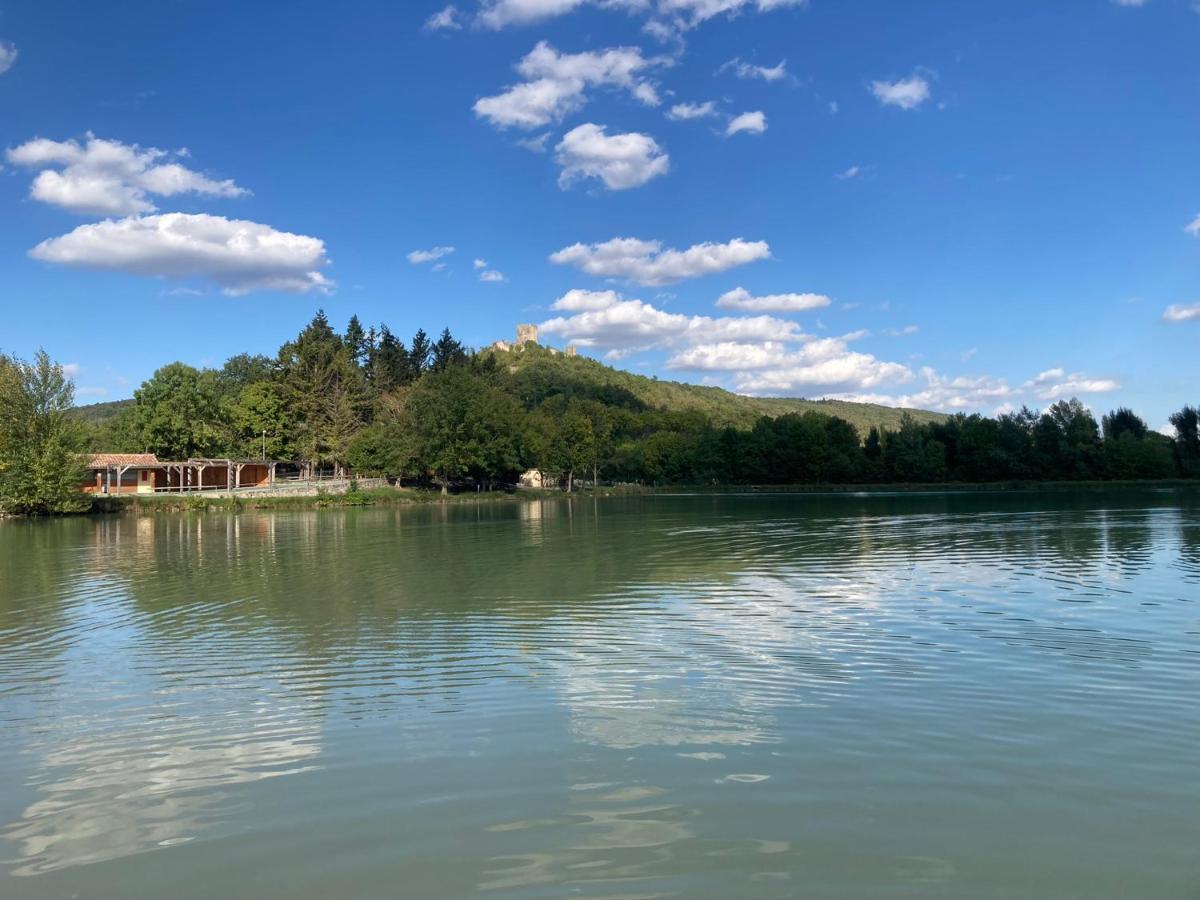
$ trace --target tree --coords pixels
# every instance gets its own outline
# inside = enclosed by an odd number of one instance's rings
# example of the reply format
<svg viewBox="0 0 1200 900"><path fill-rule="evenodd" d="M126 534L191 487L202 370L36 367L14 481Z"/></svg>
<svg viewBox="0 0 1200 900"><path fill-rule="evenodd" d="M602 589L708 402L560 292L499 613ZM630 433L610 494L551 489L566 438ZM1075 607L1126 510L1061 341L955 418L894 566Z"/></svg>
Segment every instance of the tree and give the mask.
<svg viewBox="0 0 1200 900"><path fill-rule="evenodd" d="M388 328L386 324L381 324L379 331L379 336L376 344L369 352L367 373L377 393L386 394L413 380L410 357L405 345Z"/></svg>
<svg viewBox="0 0 1200 900"><path fill-rule="evenodd" d="M1176 433L1176 451L1180 472L1185 477L1200 477L1200 409L1186 405L1179 411L1171 415L1169 420Z"/></svg>
<svg viewBox="0 0 1200 900"><path fill-rule="evenodd" d="M422 375L428 367L431 349L429 338L423 329L418 329L411 342L409 350L409 362L410 380L414 380Z"/></svg>
<svg viewBox="0 0 1200 900"><path fill-rule="evenodd" d="M449 329L445 328L437 341L433 345L431 353L430 370L437 372L443 372L449 366L459 364L465 361L466 353L462 344L453 338Z"/></svg>
<svg viewBox="0 0 1200 900"><path fill-rule="evenodd" d="M79 512L90 508L92 502L81 491L86 472L82 455L83 431L81 423L70 415L75 388L60 366L39 350L32 363L0 355L0 509L19 514L49 514Z"/></svg>
<svg viewBox="0 0 1200 900"><path fill-rule="evenodd" d="M234 397L247 385L271 381L274 375L272 360L265 356L242 353L228 359L224 365L215 375L215 383L218 394L223 397Z"/></svg>
<svg viewBox="0 0 1200 900"><path fill-rule="evenodd" d="M135 406L129 412L130 433L139 451L154 453L164 459L177 460L215 455L225 450L221 438L227 427L213 372L198 370L181 362L175 362L161 368L134 393Z"/></svg>
<svg viewBox="0 0 1200 900"><path fill-rule="evenodd" d="M287 459L293 455L292 437L295 429L280 387L274 381L249 383L228 407L227 418L232 432L233 450L238 456L253 457L264 456L270 459Z"/></svg>
<svg viewBox="0 0 1200 900"><path fill-rule="evenodd" d="M1141 440L1146 436L1149 430L1147 424L1138 415L1128 408L1121 407L1102 417L1102 433L1105 441L1114 441L1126 434L1130 434L1134 439Z"/></svg>
<svg viewBox="0 0 1200 900"><path fill-rule="evenodd" d="M344 338L344 342L355 364L361 367L365 366L368 360L369 344L368 338L357 315L352 315L348 323Z"/></svg>
<svg viewBox="0 0 1200 900"><path fill-rule="evenodd" d="M414 387L404 407L401 424L412 443L413 464L424 474L433 478L445 495L451 482L469 475L484 480L515 472L520 464L524 414L516 400L488 383L464 366L455 366L440 372L430 372Z"/></svg>
<svg viewBox="0 0 1200 900"><path fill-rule="evenodd" d="M370 420L371 400L363 373L355 363L349 346L331 329L323 312L319 312L295 340L283 345L279 354L280 386L288 417L294 424L293 446L301 458L316 464L329 463L339 472L346 463L349 446L354 436Z"/></svg>

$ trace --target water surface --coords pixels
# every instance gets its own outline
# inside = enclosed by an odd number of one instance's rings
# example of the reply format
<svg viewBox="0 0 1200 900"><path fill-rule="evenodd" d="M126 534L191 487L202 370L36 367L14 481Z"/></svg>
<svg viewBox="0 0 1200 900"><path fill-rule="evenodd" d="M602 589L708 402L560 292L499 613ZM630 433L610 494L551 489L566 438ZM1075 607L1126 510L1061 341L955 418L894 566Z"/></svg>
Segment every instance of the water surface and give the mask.
<svg viewBox="0 0 1200 900"><path fill-rule="evenodd" d="M751 897L1200 898L1200 501L1194 492L1116 490L1075 494L583 498L488 505L251 514L190 514L0 523L0 897L747 898Z"/></svg>

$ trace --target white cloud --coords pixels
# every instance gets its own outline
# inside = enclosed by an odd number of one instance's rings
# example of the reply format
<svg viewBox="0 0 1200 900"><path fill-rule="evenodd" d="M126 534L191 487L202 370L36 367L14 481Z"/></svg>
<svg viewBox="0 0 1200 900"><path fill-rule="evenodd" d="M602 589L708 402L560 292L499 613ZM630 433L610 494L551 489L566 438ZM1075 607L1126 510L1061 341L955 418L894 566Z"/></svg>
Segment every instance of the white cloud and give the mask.
<svg viewBox="0 0 1200 900"><path fill-rule="evenodd" d="M532 137L517 139L515 144L535 153L545 153L547 150L547 143L551 135L547 132Z"/></svg>
<svg viewBox="0 0 1200 900"><path fill-rule="evenodd" d="M625 90L644 105L657 106L660 101L655 84L643 76L648 70L670 64L670 60L664 57L645 58L637 47L620 47L574 54L561 54L546 42L541 40L518 64L517 71L525 80L497 95L482 98L473 105L474 112L497 127L539 128L560 120L586 103L588 88L609 87Z"/></svg>
<svg viewBox="0 0 1200 900"><path fill-rule="evenodd" d="M473 268L477 270L482 269L486 269L488 265L487 261L479 258L476 258L473 262Z"/></svg>
<svg viewBox="0 0 1200 900"><path fill-rule="evenodd" d="M658 0L656 5L660 26L678 31L694 28L706 21L723 14L733 16L748 8L752 8L760 12L768 12L788 7L802 7L807 5L807 0Z"/></svg>
<svg viewBox="0 0 1200 900"><path fill-rule="evenodd" d="M1118 6L1134 8L1144 6L1149 0L1112 0L1113 4Z"/></svg>
<svg viewBox="0 0 1200 900"><path fill-rule="evenodd" d="M920 74L914 74L906 78L894 81L877 80L870 83L870 91L883 104L896 106L904 110L910 110L919 106L930 98L931 94L930 84L926 78Z"/></svg>
<svg viewBox="0 0 1200 900"><path fill-rule="evenodd" d="M0 75L6 73L15 63L19 55L17 47L10 42L4 41L0 41Z"/></svg>
<svg viewBox="0 0 1200 900"><path fill-rule="evenodd" d="M806 339L796 323L767 316L745 317L711 317L669 313L638 299L625 300L612 292L571 291L555 302L554 309L575 312L572 316L552 318L540 326L543 332L558 335L579 345L601 347L624 354L635 350L726 341L742 342L797 341Z"/></svg>
<svg viewBox="0 0 1200 900"><path fill-rule="evenodd" d="M1193 320L1200 320L1200 302L1186 305L1178 304L1173 304L1167 307L1164 312L1162 317L1164 321L1171 322L1181 322Z"/></svg>
<svg viewBox="0 0 1200 900"><path fill-rule="evenodd" d="M753 111L743 113L733 118L729 123L726 129L726 135L733 135L740 132L759 134L763 133L767 127L765 114L761 111Z"/></svg>
<svg viewBox="0 0 1200 900"><path fill-rule="evenodd" d="M1185 227L1185 232L1193 236L1200 238L1200 214L1194 220Z"/></svg>
<svg viewBox="0 0 1200 900"><path fill-rule="evenodd" d="M167 197L188 193L225 197L236 197L249 193L231 180L213 180L176 162L174 158L187 156L187 151L172 152L97 138L89 134L84 144L71 140L60 142L38 137L6 152L8 162L24 167L40 169L31 186L30 197L78 214L124 216L155 211L149 196Z"/></svg>
<svg viewBox="0 0 1200 900"><path fill-rule="evenodd" d="M495 29L530 24L570 13L586 6L645 13L652 17L645 27L646 32L663 39L671 38L679 32L693 28L714 17L724 14L732 16L746 9L766 12L787 7L803 7L808 0L483 0L479 21L486 27Z"/></svg>
<svg viewBox="0 0 1200 900"><path fill-rule="evenodd" d="M627 238L615 238L606 242L590 244L577 243L551 254L550 260L556 264L573 265L590 275L626 279L647 286L659 286L725 271L731 268L770 257L770 246L764 241L748 242L738 237L726 243L705 243L694 245L685 250L663 249L661 242Z"/></svg>
<svg viewBox="0 0 1200 900"><path fill-rule="evenodd" d="M462 25L458 18L458 9L453 5L448 5L438 12L430 16L426 21L424 27L426 31L460 30Z"/></svg>
<svg viewBox="0 0 1200 900"><path fill-rule="evenodd" d="M892 337L910 336L919 332L919 326L911 324L900 328L888 328L885 333Z"/></svg>
<svg viewBox="0 0 1200 900"><path fill-rule="evenodd" d="M1103 393L1119 390L1120 384L1111 378L1096 378L1080 373L1067 373L1060 366L1042 372L1034 378L1024 384L1023 389L1032 391L1039 400L1049 401L1063 399L1080 394Z"/></svg>
<svg viewBox="0 0 1200 900"><path fill-rule="evenodd" d="M621 295L614 291L592 291L580 289L572 289L554 301L551 307L553 310L574 312L595 311L606 309L622 301Z"/></svg>
<svg viewBox="0 0 1200 900"><path fill-rule="evenodd" d="M638 133L608 135L604 127L591 123L585 123L568 132L556 148L556 160L562 168L559 180L560 187L565 188L579 179L598 178L610 190L623 190L637 187L669 171L669 157L651 136Z"/></svg>
<svg viewBox="0 0 1200 900"><path fill-rule="evenodd" d="M506 277L501 271L490 269L485 269L479 273L479 281L487 283L500 283L508 281Z"/></svg>
<svg viewBox="0 0 1200 900"><path fill-rule="evenodd" d="M837 174L834 177L840 180L849 180L859 177L862 173L862 168L858 165L854 165Z"/></svg>
<svg viewBox="0 0 1200 900"><path fill-rule="evenodd" d="M417 265L435 261L454 253L456 248L452 246L437 246L427 250L414 250L407 254L407 258L410 263Z"/></svg>
<svg viewBox="0 0 1200 900"><path fill-rule="evenodd" d="M79 226L68 234L41 242L28 253L34 259L62 265L115 271L167 279L201 279L219 285L227 294L239 295L260 289L294 293L329 292L334 285L319 270L329 264L324 243L317 238L280 231L259 223L201 214L171 213L120 219Z"/></svg>
<svg viewBox="0 0 1200 900"><path fill-rule="evenodd" d="M82 367L76 363L68 363L61 366L64 376L71 379L77 378L82 371Z"/></svg>
<svg viewBox="0 0 1200 900"><path fill-rule="evenodd" d="M522 25L565 14L585 4L589 0L484 0L484 7L479 16L479 21L488 27L498 29L511 25Z"/></svg>
<svg viewBox="0 0 1200 900"><path fill-rule="evenodd" d="M770 67L752 64L735 57L722 65L718 70L718 74L730 70L738 77L742 79L759 79L769 82L779 81L787 77L786 60L781 60L776 66Z"/></svg>
<svg viewBox="0 0 1200 900"><path fill-rule="evenodd" d="M796 349L790 349L782 343L770 340L759 343L740 341L725 341L694 346L677 353L668 363L668 368L707 371L734 371L734 385L739 392L757 394L782 394L816 387L839 390L865 390L888 384L907 382L913 377L912 371L902 364L879 360L872 355L850 350L844 338L809 339Z"/></svg>
<svg viewBox="0 0 1200 900"><path fill-rule="evenodd" d="M800 312L829 306L831 302L829 297L812 293L792 293L757 296L753 296L744 288L738 287L721 295L716 302L717 307L757 312Z"/></svg>
<svg viewBox="0 0 1200 900"><path fill-rule="evenodd" d="M666 114L669 119L677 121L685 121L715 116L717 112L713 101L706 101L702 103L682 103L672 106Z"/></svg>

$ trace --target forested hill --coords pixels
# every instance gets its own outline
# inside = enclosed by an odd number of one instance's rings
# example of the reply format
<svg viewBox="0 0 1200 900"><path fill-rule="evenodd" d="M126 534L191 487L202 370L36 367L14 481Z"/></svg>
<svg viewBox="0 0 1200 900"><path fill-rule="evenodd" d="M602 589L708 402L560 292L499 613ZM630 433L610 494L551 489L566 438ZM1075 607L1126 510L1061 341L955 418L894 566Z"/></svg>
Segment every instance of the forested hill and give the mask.
<svg viewBox="0 0 1200 900"><path fill-rule="evenodd" d="M109 401L83 405L75 407L72 411L73 415L81 421L96 424L101 424L109 422L120 416L122 412L133 405L135 401L131 399Z"/></svg>
<svg viewBox="0 0 1200 900"><path fill-rule="evenodd" d="M790 413L816 412L838 417L853 424L863 438L872 427L892 431L899 429L905 412L919 424L943 421L949 417L941 413L835 400L812 400L797 398L748 397L719 388L657 379L614 368L592 359L580 356L573 357L533 344L527 344L522 349L511 351L484 350L482 354L495 354L498 362L521 374L523 382L544 384L546 394L557 393L594 395L605 387L631 394L648 407L674 412L699 411L718 427L732 426L749 430L763 416L776 417Z"/></svg>
<svg viewBox="0 0 1200 900"><path fill-rule="evenodd" d="M918 423L942 422L948 417L943 413L833 400L810 400L798 398L751 397L735 394L720 388L657 379L618 369L585 357L569 357L535 345L528 345L519 352L485 350L482 354L497 354L497 361L533 380L544 384L546 393L571 393L573 388L590 395L606 387L628 392L650 407L672 411L699 411L716 425L750 429L761 416L775 417L789 413L813 411L839 417L853 424L863 437L872 426L891 431L898 430L905 411ZM83 421L98 424L109 423L134 403L133 399L80 405L74 412Z"/></svg>

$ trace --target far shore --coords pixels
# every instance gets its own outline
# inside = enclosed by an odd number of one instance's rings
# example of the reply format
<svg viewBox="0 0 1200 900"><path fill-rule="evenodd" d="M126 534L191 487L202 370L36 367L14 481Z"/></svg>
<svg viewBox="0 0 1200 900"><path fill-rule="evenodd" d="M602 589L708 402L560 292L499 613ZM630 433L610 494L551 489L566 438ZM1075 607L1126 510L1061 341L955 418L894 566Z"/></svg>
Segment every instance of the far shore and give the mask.
<svg viewBox="0 0 1200 900"><path fill-rule="evenodd" d="M519 489L453 492L444 496L437 488L380 487L346 493L299 496L206 496L202 494L128 495L100 498L90 514L97 515L130 513L151 514L160 512L286 510L358 507L517 502L535 500L629 496L647 496L826 495L950 494L1083 491L1092 492L1114 489L1200 489L1200 481L1180 479L1134 481L1019 481L974 483L747 485L620 485L582 486L570 493L560 490Z"/></svg>

